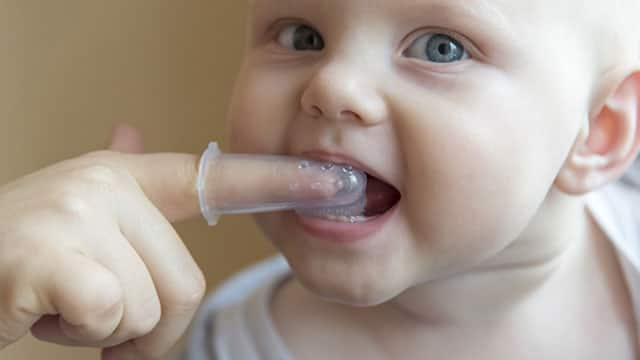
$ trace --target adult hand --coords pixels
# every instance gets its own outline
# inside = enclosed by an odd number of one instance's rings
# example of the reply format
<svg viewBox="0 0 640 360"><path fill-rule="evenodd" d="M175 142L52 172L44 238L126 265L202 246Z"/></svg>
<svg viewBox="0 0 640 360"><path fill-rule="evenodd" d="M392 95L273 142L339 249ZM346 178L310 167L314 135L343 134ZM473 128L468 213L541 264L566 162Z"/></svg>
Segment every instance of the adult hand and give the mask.
<svg viewBox="0 0 640 360"><path fill-rule="evenodd" d="M142 141L137 131L125 125L115 128L110 150L91 153L53 165L0 188L0 349L20 338L30 330L39 339L64 345L101 347L105 359L156 358L169 350L187 328L205 291L205 281L201 271L170 223L200 214L195 186L198 156L185 154L131 154L142 152Z"/></svg>

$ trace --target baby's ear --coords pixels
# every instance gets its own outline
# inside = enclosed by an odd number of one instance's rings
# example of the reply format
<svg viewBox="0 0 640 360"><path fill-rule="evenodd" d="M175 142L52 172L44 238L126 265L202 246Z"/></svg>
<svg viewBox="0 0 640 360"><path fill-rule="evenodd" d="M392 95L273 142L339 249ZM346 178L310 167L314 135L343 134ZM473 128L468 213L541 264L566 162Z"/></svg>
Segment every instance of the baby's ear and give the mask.
<svg viewBox="0 0 640 360"><path fill-rule="evenodd" d="M584 128L556 179L555 186L560 190L569 194L578 195L587 193L618 179L634 161L640 148L640 71L636 71L627 76L614 91L608 94L601 110L590 119L589 125Z"/></svg>

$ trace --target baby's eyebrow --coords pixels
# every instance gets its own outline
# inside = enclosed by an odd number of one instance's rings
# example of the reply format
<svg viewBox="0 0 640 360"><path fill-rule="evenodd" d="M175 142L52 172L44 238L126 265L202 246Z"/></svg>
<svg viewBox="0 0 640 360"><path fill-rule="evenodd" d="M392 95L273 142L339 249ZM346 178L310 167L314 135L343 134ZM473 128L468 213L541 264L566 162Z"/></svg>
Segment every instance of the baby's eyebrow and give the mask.
<svg viewBox="0 0 640 360"><path fill-rule="evenodd" d="M482 25L489 25L495 30L502 32L506 31L510 31L511 27L505 13L500 10L493 1L489 0L416 0L404 2L403 6L399 6L398 9L414 16L422 16L427 17L436 16L451 19L461 18L473 24Z"/></svg>
<svg viewBox="0 0 640 360"><path fill-rule="evenodd" d="M479 47L479 51L485 54L494 53L499 49L507 49L515 43L517 29L504 11L500 9L497 3L507 3L497 0L401 0L393 3L400 5L389 8L389 13L406 20L411 18L411 23L437 24L446 28L460 32L466 36L470 36L473 42Z"/></svg>
<svg viewBox="0 0 640 360"><path fill-rule="evenodd" d="M444 19L448 22L463 23L469 28L477 27L488 28L489 32L494 33L498 32L503 35L512 35L513 29L505 13L499 9L497 2L503 2L496 0L375 0L371 3L381 3L387 7L386 14L393 14L402 18L410 18L427 21L434 19ZM250 6L273 10L280 9L304 9L310 11L319 7L323 8L334 6L343 6L340 0L330 0L326 1L320 0L249 0Z"/></svg>

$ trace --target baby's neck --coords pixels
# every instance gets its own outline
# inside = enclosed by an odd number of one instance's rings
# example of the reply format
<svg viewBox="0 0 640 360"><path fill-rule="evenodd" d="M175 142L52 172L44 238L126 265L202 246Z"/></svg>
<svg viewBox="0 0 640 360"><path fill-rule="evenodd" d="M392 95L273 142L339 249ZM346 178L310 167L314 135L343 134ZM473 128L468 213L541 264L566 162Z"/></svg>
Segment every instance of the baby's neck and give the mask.
<svg viewBox="0 0 640 360"><path fill-rule="evenodd" d="M492 322L501 321L515 315L525 308L550 299L566 298L568 293L575 294L591 281L585 277L585 272L593 272L593 261L597 260L597 254L610 248L604 236L588 213L581 199L561 197L541 211L542 215L534 219L519 239L492 259L467 270L463 273L412 288L388 303L409 317L426 324L446 324L468 328L474 325L484 326Z"/></svg>

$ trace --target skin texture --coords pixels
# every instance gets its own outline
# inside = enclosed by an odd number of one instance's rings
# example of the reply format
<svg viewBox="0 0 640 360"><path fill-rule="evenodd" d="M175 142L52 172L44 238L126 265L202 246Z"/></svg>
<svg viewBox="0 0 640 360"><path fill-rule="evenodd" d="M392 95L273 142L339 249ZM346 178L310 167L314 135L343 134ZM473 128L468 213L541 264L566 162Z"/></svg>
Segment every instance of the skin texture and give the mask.
<svg viewBox="0 0 640 360"><path fill-rule="evenodd" d="M427 349L435 356L446 354L445 349L466 349L448 354L462 359L475 349L486 358L528 356L497 341L510 333L515 342L533 342L565 356L602 358L611 349L622 358L634 358L634 332L626 291L613 253L604 236L586 212L582 196L620 177L638 153L637 113L640 82L636 67L639 36L619 10L639 8L634 2L600 2L506 1L392 1L269 1L253 0L250 37L230 112L232 148L237 152L302 155L314 151L344 154L366 165L403 194L392 219L378 232L352 246L336 245L305 233L291 212L255 216L258 222L291 264L296 279L284 286L274 299L274 317L285 340L297 357L310 358L332 348L342 356L417 356ZM403 55L413 40L428 32L446 33L462 43L471 57L453 64L437 64ZM301 23L315 28L326 42L323 51L296 51L277 41L284 26ZM592 329L597 324L608 330L598 343L611 345L592 350L594 333L567 340L562 347L548 347L570 328ZM577 304L576 312L561 312L567 304ZM597 319L581 316L582 312L602 314Z"/></svg>
<svg viewBox="0 0 640 360"><path fill-rule="evenodd" d="M638 31L633 14L638 14L638 1L475 1L260 0L252 2L251 36L230 113L234 151L299 155L312 150L341 153L360 161L403 193L395 214L382 230L356 246L335 246L305 234L290 213L257 216L257 220L292 265L297 279L284 284L273 299L273 315L279 330L297 358L422 358L473 359L634 358L636 333L628 297L613 251L605 236L585 212L581 196L619 178L638 153L637 116L640 80L637 70ZM141 138L133 128L117 127L110 151L96 152L62 162L0 187L0 349L30 331L41 339L65 345L102 347L104 359L159 358L183 334L205 290L202 274L169 222L199 214L195 186L197 156L182 154L124 154L142 151ZM455 37L471 54L463 63L441 66L405 57L405 49L424 32L438 30ZM296 53L276 42L279 19L317 27L327 46L320 53Z"/></svg>
<svg viewBox="0 0 640 360"><path fill-rule="evenodd" d="M173 346L189 325L206 289L203 274L169 222L199 215L199 209L195 189L197 156L185 154L129 154L142 151L141 135L129 126L118 126L115 130L109 151L98 151L56 164L0 187L0 350L30 331L41 340L69 346L103 347L103 359L158 359Z"/></svg>

